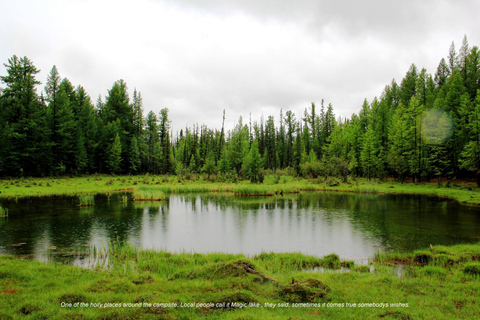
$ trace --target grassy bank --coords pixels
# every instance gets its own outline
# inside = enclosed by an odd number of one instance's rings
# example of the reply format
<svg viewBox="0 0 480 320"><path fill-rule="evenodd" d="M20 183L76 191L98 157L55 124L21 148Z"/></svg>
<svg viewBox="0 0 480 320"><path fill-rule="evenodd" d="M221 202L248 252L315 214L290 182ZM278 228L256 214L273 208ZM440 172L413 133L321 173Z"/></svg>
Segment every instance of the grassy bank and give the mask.
<svg viewBox="0 0 480 320"><path fill-rule="evenodd" d="M248 181L234 181L213 182L201 176L195 176L189 181L176 176L122 176L116 177L97 175L82 177L6 179L0 180L0 198L20 198L36 196L74 195L80 196L98 193L110 194L117 192L133 192L133 198L148 200L163 200L168 193L226 192L242 196L269 196L277 194L294 193L305 191L334 191L364 193L425 194L455 199L463 203L474 204L480 204L480 189L472 182L453 183L445 182L440 185L436 182L427 182L419 184L407 183L402 184L390 179L384 182L362 179L353 180L346 183L341 183L334 179L319 179L313 180L294 178L290 176L279 177L274 175L268 176L263 184L253 184Z"/></svg>
<svg viewBox="0 0 480 320"><path fill-rule="evenodd" d="M224 254L171 254L166 252L138 251L128 245L117 245L110 246L108 270L89 270L57 264L48 264L6 256L0 257L0 319L192 319L196 318L227 319L317 319L321 317L337 319L368 319L372 318L403 319L475 319L480 312L480 245L439 246L408 254L392 254L380 256L371 266L354 266L352 262L341 262L335 254L322 259L300 254L281 254L265 253L252 257ZM350 272L310 272L315 267L341 268L348 267ZM398 263L402 263L402 274L398 275Z"/></svg>

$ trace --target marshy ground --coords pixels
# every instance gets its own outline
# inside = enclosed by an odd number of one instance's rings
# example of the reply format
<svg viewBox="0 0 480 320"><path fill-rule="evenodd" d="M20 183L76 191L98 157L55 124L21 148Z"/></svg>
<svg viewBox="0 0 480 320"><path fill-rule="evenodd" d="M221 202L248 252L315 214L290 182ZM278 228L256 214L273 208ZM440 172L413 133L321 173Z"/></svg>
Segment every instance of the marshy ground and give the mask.
<svg viewBox="0 0 480 320"><path fill-rule="evenodd" d="M436 246L407 254L393 254L379 255L372 263L373 267L362 265L356 266L350 261L341 261L335 254L320 258L294 253L264 253L251 257L227 254L172 254L167 252L139 251L127 244L113 243L107 250L109 265L92 270L55 263L47 264L11 256L0 256L0 319L189 319L196 318L229 319L317 319L321 317L339 319L369 319L374 318L399 319L476 319L480 313L480 245ZM339 273L318 273L306 271L319 266L335 269L342 267L350 271ZM393 266L403 265L404 271L399 275Z"/></svg>

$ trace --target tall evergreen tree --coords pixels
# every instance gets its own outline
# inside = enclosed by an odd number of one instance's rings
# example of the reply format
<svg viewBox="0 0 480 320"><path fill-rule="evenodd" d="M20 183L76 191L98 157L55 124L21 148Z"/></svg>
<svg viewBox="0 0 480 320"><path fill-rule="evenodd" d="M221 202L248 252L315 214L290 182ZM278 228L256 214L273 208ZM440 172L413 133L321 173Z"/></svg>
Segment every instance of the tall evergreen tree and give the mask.
<svg viewBox="0 0 480 320"><path fill-rule="evenodd" d="M49 165L48 160L48 141L49 131L46 124L45 117L45 109L40 100L36 92L36 86L41 83L36 80L35 76L39 71L27 57L19 58L14 55L5 65L7 76L0 76L1 80L6 86L2 93L2 118L3 122L6 127L4 134L5 138L4 145L6 148L2 150L5 167L4 172L10 175L41 175L45 174Z"/></svg>
<svg viewBox="0 0 480 320"><path fill-rule="evenodd" d="M119 173L121 170L121 166L122 158L121 156L122 152L122 148L119 136L119 134L117 133L109 149L108 156L107 166L111 174L112 173Z"/></svg>
<svg viewBox="0 0 480 320"><path fill-rule="evenodd" d="M376 140L375 133L372 125L369 125L366 132L362 147L360 158L361 163L363 172L369 180L376 175L378 168L379 162L378 158L379 150L378 142Z"/></svg>

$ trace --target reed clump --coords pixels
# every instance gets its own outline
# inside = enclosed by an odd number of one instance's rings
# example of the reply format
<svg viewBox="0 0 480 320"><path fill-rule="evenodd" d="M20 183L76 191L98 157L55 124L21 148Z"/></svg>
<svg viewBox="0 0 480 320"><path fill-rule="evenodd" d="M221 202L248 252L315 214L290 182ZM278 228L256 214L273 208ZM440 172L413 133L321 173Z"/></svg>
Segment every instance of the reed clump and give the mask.
<svg viewBox="0 0 480 320"><path fill-rule="evenodd" d="M9 213L8 209L3 207L4 206L0 205L0 218L3 218L8 217Z"/></svg>
<svg viewBox="0 0 480 320"><path fill-rule="evenodd" d="M80 195L79 198L79 206L93 206L94 204L94 195Z"/></svg>
<svg viewBox="0 0 480 320"><path fill-rule="evenodd" d="M157 189L149 188L138 188L140 189L134 191L133 198L134 201L161 201L166 199L165 193Z"/></svg>

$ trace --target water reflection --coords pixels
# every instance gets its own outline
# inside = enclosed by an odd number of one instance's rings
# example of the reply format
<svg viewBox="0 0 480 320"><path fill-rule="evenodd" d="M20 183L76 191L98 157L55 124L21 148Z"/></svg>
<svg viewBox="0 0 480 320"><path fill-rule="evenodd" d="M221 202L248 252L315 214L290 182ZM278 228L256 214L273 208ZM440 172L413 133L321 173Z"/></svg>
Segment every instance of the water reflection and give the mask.
<svg viewBox="0 0 480 320"><path fill-rule="evenodd" d="M0 254L26 255L41 259L48 248L54 247L64 250L73 250L78 247L105 246L111 240L128 241L137 247L176 252L221 252L255 254L265 251L286 252L297 251L318 256L334 253L339 254L341 258L358 260L374 256L377 251L408 251L433 245L477 242L480 229L480 208L463 206L453 201L436 199L432 197L327 193L300 193L302 194L280 197L250 197L242 198L219 194L187 195L173 195L165 202L121 202L120 194L109 197L99 195L95 197L95 205L91 207L77 207L78 200L73 197L31 199L17 202L1 200L2 205L10 210L9 218L0 221Z"/></svg>

